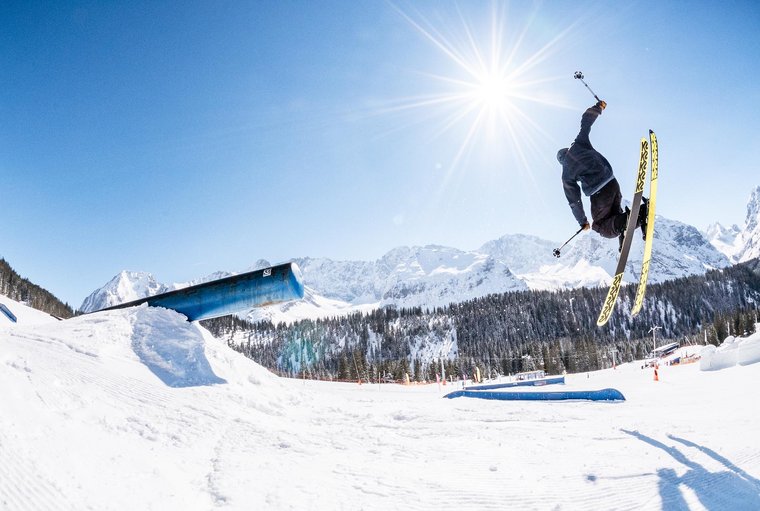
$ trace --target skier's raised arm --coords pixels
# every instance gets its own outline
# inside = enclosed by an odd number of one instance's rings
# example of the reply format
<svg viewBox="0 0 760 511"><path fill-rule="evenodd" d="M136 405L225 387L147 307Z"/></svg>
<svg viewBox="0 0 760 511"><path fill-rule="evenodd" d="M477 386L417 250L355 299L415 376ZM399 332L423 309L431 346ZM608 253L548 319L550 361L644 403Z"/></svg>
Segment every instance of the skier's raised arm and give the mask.
<svg viewBox="0 0 760 511"><path fill-rule="evenodd" d="M562 180L564 193L575 218L584 229L588 228L588 222L581 199L581 192L590 198L590 211L593 224L592 229L606 239L618 237L620 257L614 281L597 322L599 326L605 324L613 307L617 294L630 247L632 230L641 226L642 236L647 237L648 209L647 201L642 197L643 182L637 183L637 191L632 202L632 208L622 208L622 196L619 184L613 173L612 167L607 159L592 146L589 136L593 124L608 105L595 94L584 80L583 74L579 71L574 74L591 93L597 101L582 114L580 131L569 148L563 148L558 151L556 157L562 168ZM639 169L646 169L647 144L643 140ZM558 258L561 249L555 249L553 253ZM652 151L653 165L656 157L656 149ZM636 179L643 179L639 173ZM647 272L642 270L642 277Z"/></svg>
<svg viewBox="0 0 760 511"><path fill-rule="evenodd" d="M574 217L580 226L585 228L589 222L581 200L583 195L590 197L593 222L592 229L606 238L617 237L621 239L627 220L627 214L621 208L621 195L619 185L613 174L612 168L606 158L593 148L589 139L590 128L608 105L602 99L586 110L581 117L581 130L570 147L561 149L557 152L557 159L562 167L562 176L563 190Z"/></svg>
<svg viewBox="0 0 760 511"><path fill-rule="evenodd" d="M582 116L581 123L581 128L579 134L575 139L575 143L586 146L591 147L591 143L589 138L591 127L596 120L602 113L602 112L606 107L606 102L600 100L594 105L586 110Z"/></svg>

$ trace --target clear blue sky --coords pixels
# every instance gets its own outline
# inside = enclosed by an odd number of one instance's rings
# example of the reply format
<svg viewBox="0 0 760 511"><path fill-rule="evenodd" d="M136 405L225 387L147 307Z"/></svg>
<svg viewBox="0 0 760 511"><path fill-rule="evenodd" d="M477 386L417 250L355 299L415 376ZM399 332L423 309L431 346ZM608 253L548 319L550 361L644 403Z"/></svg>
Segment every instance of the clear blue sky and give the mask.
<svg viewBox="0 0 760 511"><path fill-rule="evenodd" d="M575 138L581 112L595 101L572 73L582 69L591 88L610 105L591 132L594 144L612 163L625 195L632 192L639 138L655 128L661 143L659 213L704 228L709 222L742 223L749 191L760 183L760 4L756 2L484 2L342 0L338 1L158 2L2 2L0 16L0 252L18 272L77 308L88 294L123 269L150 271L162 282L186 281L219 270L241 271L261 257L276 263L300 256L374 260L398 245L441 244L469 250L507 233L527 233L560 242L577 228L562 192L555 152ZM492 92L494 82L508 92Z"/></svg>

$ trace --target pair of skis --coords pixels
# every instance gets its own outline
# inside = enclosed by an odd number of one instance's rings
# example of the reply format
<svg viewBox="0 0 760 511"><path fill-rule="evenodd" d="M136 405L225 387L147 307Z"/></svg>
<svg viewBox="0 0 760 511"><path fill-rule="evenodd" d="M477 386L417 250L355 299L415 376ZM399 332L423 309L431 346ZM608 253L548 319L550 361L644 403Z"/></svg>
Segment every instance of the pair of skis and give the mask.
<svg viewBox="0 0 760 511"><path fill-rule="evenodd" d="M614 309L620 289L632 242L641 205L648 167L651 160L650 194L648 204L647 224L643 259L638 288L631 313L634 316L638 314L642 307L648 278L654 232L655 213L658 171L658 145L655 133L649 129L649 140L645 137L641 138L640 157L635 191L622 246L615 274L597 322L598 327L607 323Z"/></svg>

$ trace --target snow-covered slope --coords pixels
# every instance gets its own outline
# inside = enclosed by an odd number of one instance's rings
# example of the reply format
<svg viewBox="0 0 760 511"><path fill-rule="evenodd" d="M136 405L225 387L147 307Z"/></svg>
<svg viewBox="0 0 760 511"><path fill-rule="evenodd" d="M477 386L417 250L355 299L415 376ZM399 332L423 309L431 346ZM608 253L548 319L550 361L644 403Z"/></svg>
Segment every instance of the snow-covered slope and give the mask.
<svg viewBox="0 0 760 511"><path fill-rule="evenodd" d="M173 311L139 306L133 309L103 312L45 325L0 328L0 508L17 511L101 509L266 510L305 509L321 510L460 509L677 509L752 510L760 508L760 445L755 439L758 418L754 407L760 364L740 365L713 372L699 371L699 364L659 368L659 382L639 363L618 365L617 369L569 376L563 390L618 388L628 400L621 403L566 402L561 404L440 399L452 386L364 385L279 379Z"/></svg>
<svg viewBox="0 0 760 511"><path fill-rule="evenodd" d="M57 323L59 320L48 314L11 299L3 295L0 295L0 305L4 306L12 316L9 316L0 309L0 327L19 325L31 325L45 323ZM15 318L14 322L11 317Z"/></svg>

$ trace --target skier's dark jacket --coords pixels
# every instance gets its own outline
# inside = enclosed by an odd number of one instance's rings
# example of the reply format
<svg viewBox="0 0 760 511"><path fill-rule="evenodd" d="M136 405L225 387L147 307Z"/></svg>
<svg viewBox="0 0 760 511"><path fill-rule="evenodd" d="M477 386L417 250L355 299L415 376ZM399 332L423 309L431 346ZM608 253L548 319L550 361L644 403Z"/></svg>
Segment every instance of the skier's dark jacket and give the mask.
<svg viewBox="0 0 760 511"><path fill-rule="evenodd" d="M563 166L562 178L565 194L574 216L581 226L588 222L586 217L581 199L581 189L586 196L591 196L597 192L614 178L612 168L607 159L594 149L589 138L591 126L602 112L601 107L596 105L587 109L581 118L581 129L574 142L567 151L561 150L558 154L558 159Z"/></svg>

